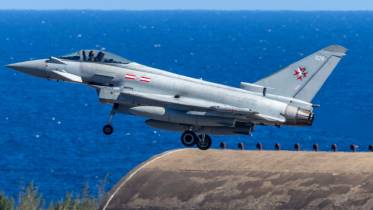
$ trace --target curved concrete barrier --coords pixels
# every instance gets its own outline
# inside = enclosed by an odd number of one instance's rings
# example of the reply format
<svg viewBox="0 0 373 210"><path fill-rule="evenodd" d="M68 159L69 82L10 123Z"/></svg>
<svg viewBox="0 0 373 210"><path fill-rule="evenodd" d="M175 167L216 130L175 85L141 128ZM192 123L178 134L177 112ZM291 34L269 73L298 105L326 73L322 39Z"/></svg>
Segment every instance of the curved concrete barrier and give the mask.
<svg viewBox="0 0 373 210"><path fill-rule="evenodd" d="M373 209L373 153L339 153L317 152L265 151L249 151L215 150L202 151L195 149L184 149L166 152L147 161L133 170L112 189L106 201L101 205L101 209L111 210L128 209L196 209L286 209Z"/></svg>

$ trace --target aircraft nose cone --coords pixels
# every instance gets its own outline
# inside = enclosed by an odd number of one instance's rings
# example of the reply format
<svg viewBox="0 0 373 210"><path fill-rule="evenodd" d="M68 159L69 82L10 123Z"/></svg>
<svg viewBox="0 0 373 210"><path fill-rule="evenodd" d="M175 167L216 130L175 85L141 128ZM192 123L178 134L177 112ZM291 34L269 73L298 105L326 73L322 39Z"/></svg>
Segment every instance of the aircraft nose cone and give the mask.
<svg viewBox="0 0 373 210"><path fill-rule="evenodd" d="M6 67L28 74L35 76L44 77L46 77L46 65L45 60L33 60L31 61L27 61L10 64L6 65Z"/></svg>

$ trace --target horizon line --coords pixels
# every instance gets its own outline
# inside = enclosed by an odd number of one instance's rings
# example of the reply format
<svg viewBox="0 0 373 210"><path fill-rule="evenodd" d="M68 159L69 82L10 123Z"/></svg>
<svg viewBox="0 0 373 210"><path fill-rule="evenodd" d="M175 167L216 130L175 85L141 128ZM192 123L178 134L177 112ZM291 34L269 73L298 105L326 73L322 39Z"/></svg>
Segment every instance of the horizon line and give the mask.
<svg viewBox="0 0 373 210"><path fill-rule="evenodd" d="M293 9L95 9L91 8L87 9L81 8L62 9L58 8L30 9L24 8L0 8L0 11L93 11L112 12L119 11L138 12L165 11L165 12L170 11L200 11L223 12L373 12L373 9L356 9L344 10L334 9L336 10L330 9L309 10Z"/></svg>

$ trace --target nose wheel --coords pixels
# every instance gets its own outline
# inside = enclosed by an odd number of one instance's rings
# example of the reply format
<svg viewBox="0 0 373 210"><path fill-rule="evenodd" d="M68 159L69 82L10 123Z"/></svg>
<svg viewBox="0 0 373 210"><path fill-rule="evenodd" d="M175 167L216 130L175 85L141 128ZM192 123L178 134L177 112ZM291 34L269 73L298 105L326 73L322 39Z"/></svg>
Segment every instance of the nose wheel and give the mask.
<svg viewBox="0 0 373 210"><path fill-rule="evenodd" d="M112 134L114 130L112 125L108 124L104 126L103 129L103 133L106 135L111 135Z"/></svg>
<svg viewBox="0 0 373 210"><path fill-rule="evenodd" d="M112 121L113 117L115 114L115 109L119 108L117 104L114 104L112 109L109 115L109 117L107 123L103 128L102 130L105 135L111 135L113 133L114 129L112 125Z"/></svg>
<svg viewBox="0 0 373 210"><path fill-rule="evenodd" d="M193 131L186 131L182 134L181 138L181 142L184 146L189 147L193 147L195 144L199 149L203 150L206 150L210 148L212 143L212 140L210 136L206 134L201 134L197 136Z"/></svg>

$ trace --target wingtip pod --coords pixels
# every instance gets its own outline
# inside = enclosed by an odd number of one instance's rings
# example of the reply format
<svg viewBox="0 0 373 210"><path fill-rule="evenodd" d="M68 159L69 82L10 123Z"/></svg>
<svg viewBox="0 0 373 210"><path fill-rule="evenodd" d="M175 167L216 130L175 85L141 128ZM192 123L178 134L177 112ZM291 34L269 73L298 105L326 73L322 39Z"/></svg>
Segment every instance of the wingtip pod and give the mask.
<svg viewBox="0 0 373 210"><path fill-rule="evenodd" d="M331 45L327 47L322 50L329 52L338 56L345 56L348 50L348 49L340 45Z"/></svg>

